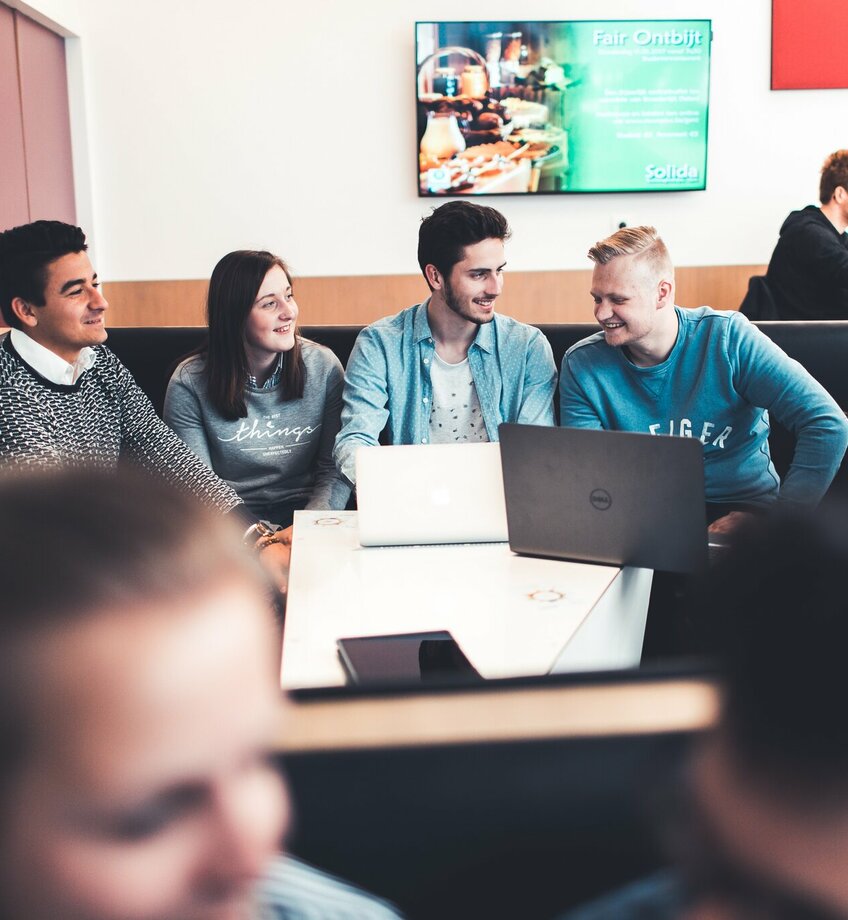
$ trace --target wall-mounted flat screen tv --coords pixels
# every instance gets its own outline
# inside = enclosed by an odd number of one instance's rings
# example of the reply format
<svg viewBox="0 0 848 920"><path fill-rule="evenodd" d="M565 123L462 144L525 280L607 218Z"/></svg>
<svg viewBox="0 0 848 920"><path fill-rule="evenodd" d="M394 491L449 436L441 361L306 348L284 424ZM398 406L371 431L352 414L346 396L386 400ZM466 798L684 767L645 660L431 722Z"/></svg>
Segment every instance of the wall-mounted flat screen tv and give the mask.
<svg viewBox="0 0 848 920"><path fill-rule="evenodd" d="M706 186L707 141L711 20L611 20L603 21L560 21L416 22L417 141L420 196L547 193L577 193L703 190Z"/></svg>

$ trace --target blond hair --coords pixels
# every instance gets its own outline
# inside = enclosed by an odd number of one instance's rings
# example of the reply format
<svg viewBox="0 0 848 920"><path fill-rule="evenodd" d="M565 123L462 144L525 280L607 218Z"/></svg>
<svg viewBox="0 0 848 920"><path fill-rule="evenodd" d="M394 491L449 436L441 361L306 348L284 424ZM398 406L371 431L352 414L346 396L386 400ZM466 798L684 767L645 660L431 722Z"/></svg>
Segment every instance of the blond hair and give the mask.
<svg viewBox="0 0 848 920"><path fill-rule="evenodd" d="M667 273L673 278L673 268L667 247L655 228L651 226L640 226L636 227L624 227L605 239L597 242L588 252L588 257L597 264L605 265L620 256L631 255L643 257L649 261L653 269L658 273Z"/></svg>

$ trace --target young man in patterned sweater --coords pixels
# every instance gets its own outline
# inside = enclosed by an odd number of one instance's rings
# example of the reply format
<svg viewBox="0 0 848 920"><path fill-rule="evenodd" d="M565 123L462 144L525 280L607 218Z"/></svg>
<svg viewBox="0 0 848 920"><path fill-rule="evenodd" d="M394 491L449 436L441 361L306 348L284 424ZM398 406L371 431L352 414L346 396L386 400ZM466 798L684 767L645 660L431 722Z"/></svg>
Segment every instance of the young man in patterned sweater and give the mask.
<svg viewBox="0 0 848 920"><path fill-rule="evenodd" d="M158 417L151 403L129 372L106 347L105 312L108 306L88 256L85 235L81 229L56 221L39 221L0 233L0 309L11 332L0 338L0 467L80 467L111 470L121 461L129 461L222 513L243 513L249 533L257 526L234 491L202 463ZM289 549L265 536L261 538L263 563L274 571L282 587Z"/></svg>

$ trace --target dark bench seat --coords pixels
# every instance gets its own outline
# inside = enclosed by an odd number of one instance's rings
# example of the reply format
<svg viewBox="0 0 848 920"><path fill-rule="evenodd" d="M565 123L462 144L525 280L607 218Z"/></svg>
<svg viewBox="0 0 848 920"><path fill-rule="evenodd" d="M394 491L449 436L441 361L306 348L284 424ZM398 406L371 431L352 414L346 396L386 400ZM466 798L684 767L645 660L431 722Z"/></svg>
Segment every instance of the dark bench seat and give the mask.
<svg viewBox="0 0 848 920"><path fill-rule="evenodd" d="M205 327L141 327L110 329L108 345L133 374L161 415L169 374L178 360L202 342L206 334ZM832 395L842 409L848 408L848 322L832 321L810 322L764 322L756 324L788 354L804 366ZM345 365L361 326L305 326L300 329L303 335L329 347ZM551 344L557 367L570 346L599 330L595 323L549 324L539 326ZM778 424L773 424L770 443L775 466L780 474L784 474L792 457L793 437ZM848 478L844 467L839 476L840 480Z"/></svg>

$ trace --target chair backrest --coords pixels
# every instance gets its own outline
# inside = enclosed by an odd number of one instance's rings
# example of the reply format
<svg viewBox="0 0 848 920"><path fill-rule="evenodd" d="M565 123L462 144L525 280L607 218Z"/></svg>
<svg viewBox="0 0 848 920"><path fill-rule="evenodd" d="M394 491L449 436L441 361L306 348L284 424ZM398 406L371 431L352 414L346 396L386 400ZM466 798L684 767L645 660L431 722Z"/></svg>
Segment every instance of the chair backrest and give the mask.
<svg viewBox="0 0 848 920"><path fill-rule="evenodd" d="M739 310L752 321L766 321L779 320L780 318L777 306L765 276L752 276L749 280L748 289Z"/></svg>
<svg viewBox="0 0 848 920"><path fill-rule="evenodd" d="M825 388L844 411L848 408L848 375L845 357L848 353L848 322L835 321L787 321L759 322L755 324L792 358L796 360ZM772 418L769 440L770 452L778 474L782 477L787 471L794 452L795 436ZM848 491L848 462L843 461L832 486L832 491Z"/></svg>

